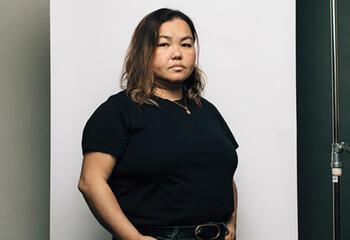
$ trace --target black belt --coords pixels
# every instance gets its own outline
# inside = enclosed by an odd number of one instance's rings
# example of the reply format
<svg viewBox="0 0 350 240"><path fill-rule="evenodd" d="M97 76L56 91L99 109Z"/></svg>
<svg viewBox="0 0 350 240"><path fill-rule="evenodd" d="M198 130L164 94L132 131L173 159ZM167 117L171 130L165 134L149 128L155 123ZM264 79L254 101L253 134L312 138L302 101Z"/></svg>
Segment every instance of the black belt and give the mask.
<svg viewBox="0 0 350 240"><path fill-rule="evenodd" d="M146 234L153 235L160 235L165 234L165 235L169 234L176 233L176 236L181 237L194 237L200 240L210 240L219 239L223 237L228 234L228 230L225 223L221 222L209 222L198 225L186 226L138 226L136 227L141 234L148 235Z"/></svg>

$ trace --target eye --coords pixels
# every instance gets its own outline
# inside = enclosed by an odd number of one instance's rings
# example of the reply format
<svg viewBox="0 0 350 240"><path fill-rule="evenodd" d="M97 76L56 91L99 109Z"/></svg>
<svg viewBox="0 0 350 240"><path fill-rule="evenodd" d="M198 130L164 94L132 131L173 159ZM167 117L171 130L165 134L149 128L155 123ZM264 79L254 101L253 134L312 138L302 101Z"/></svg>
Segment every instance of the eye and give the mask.
<svg viewBox="0 0 350 240"><path fill-rule="evenodd" d="M167 43L161 43L157 46L164 47L169 46L169 44Z"/></svg>
<svg viewBox="0 0 350 240"><path fill-rule="evenodd" d="M189 48L193 47L192 46L192 44L186 43L185 43L181 45L184 47Z"/></svg>

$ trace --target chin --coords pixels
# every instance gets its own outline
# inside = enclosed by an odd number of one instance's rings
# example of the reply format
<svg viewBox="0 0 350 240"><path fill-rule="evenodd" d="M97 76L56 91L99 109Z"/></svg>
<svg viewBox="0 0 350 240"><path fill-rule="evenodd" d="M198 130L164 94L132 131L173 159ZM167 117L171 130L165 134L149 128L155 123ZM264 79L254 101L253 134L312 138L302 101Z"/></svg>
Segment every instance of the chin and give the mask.
<svg viewBox="0 0 350 240"><path fill-rule="evenodd" d="M169 81L176 82L182 82L186 80L189 76L185 75L187 76L168 76L165 78Z"/></svg>
<svg viewBox="0 0 350 240"><path fill-rule="evenodd" d="M175 82L181 82L185 81L186 78L169 78L168 81Z"/></svg>
<svg viewBox="0 0 350 240"><path fill-rule="evenodd" d="M164 81L175 82L183 82L186 78L181 77L177 76L178 77L170 76L164 76L160 78L164 80L162 81L166 80Z"/></svg>

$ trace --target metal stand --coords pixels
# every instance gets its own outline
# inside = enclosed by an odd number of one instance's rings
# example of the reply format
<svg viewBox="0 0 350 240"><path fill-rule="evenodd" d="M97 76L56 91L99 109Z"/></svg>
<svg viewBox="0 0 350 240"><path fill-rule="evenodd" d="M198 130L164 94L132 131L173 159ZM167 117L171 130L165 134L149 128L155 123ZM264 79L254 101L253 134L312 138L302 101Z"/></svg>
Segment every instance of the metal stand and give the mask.
<svg viewBox="0 0 350 240"><path fill-rule="evenodd" d="M342 153L345 151L350 153L350 145L343 142L340 143L339 136L339 102L338 59L338 43L337 20L337 7L336 0L330 0L331 40L331 62L332 84L332 151L331 158L332 178L333 210L333 240L341 240L341 194L341 179L343 163L342 160Z"/></svg>

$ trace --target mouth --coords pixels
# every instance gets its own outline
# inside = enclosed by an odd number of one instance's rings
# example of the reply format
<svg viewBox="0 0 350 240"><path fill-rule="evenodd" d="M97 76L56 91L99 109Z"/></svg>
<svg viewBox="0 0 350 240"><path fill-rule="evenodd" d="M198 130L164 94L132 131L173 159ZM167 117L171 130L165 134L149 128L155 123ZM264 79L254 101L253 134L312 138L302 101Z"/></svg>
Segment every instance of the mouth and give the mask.
<svg viewBox="0 0 350 240"><path fill-rule="evenodd" d="M184 69L184 66L180 65L174 65L169 68L175 70L180 70Z"/></svg>

